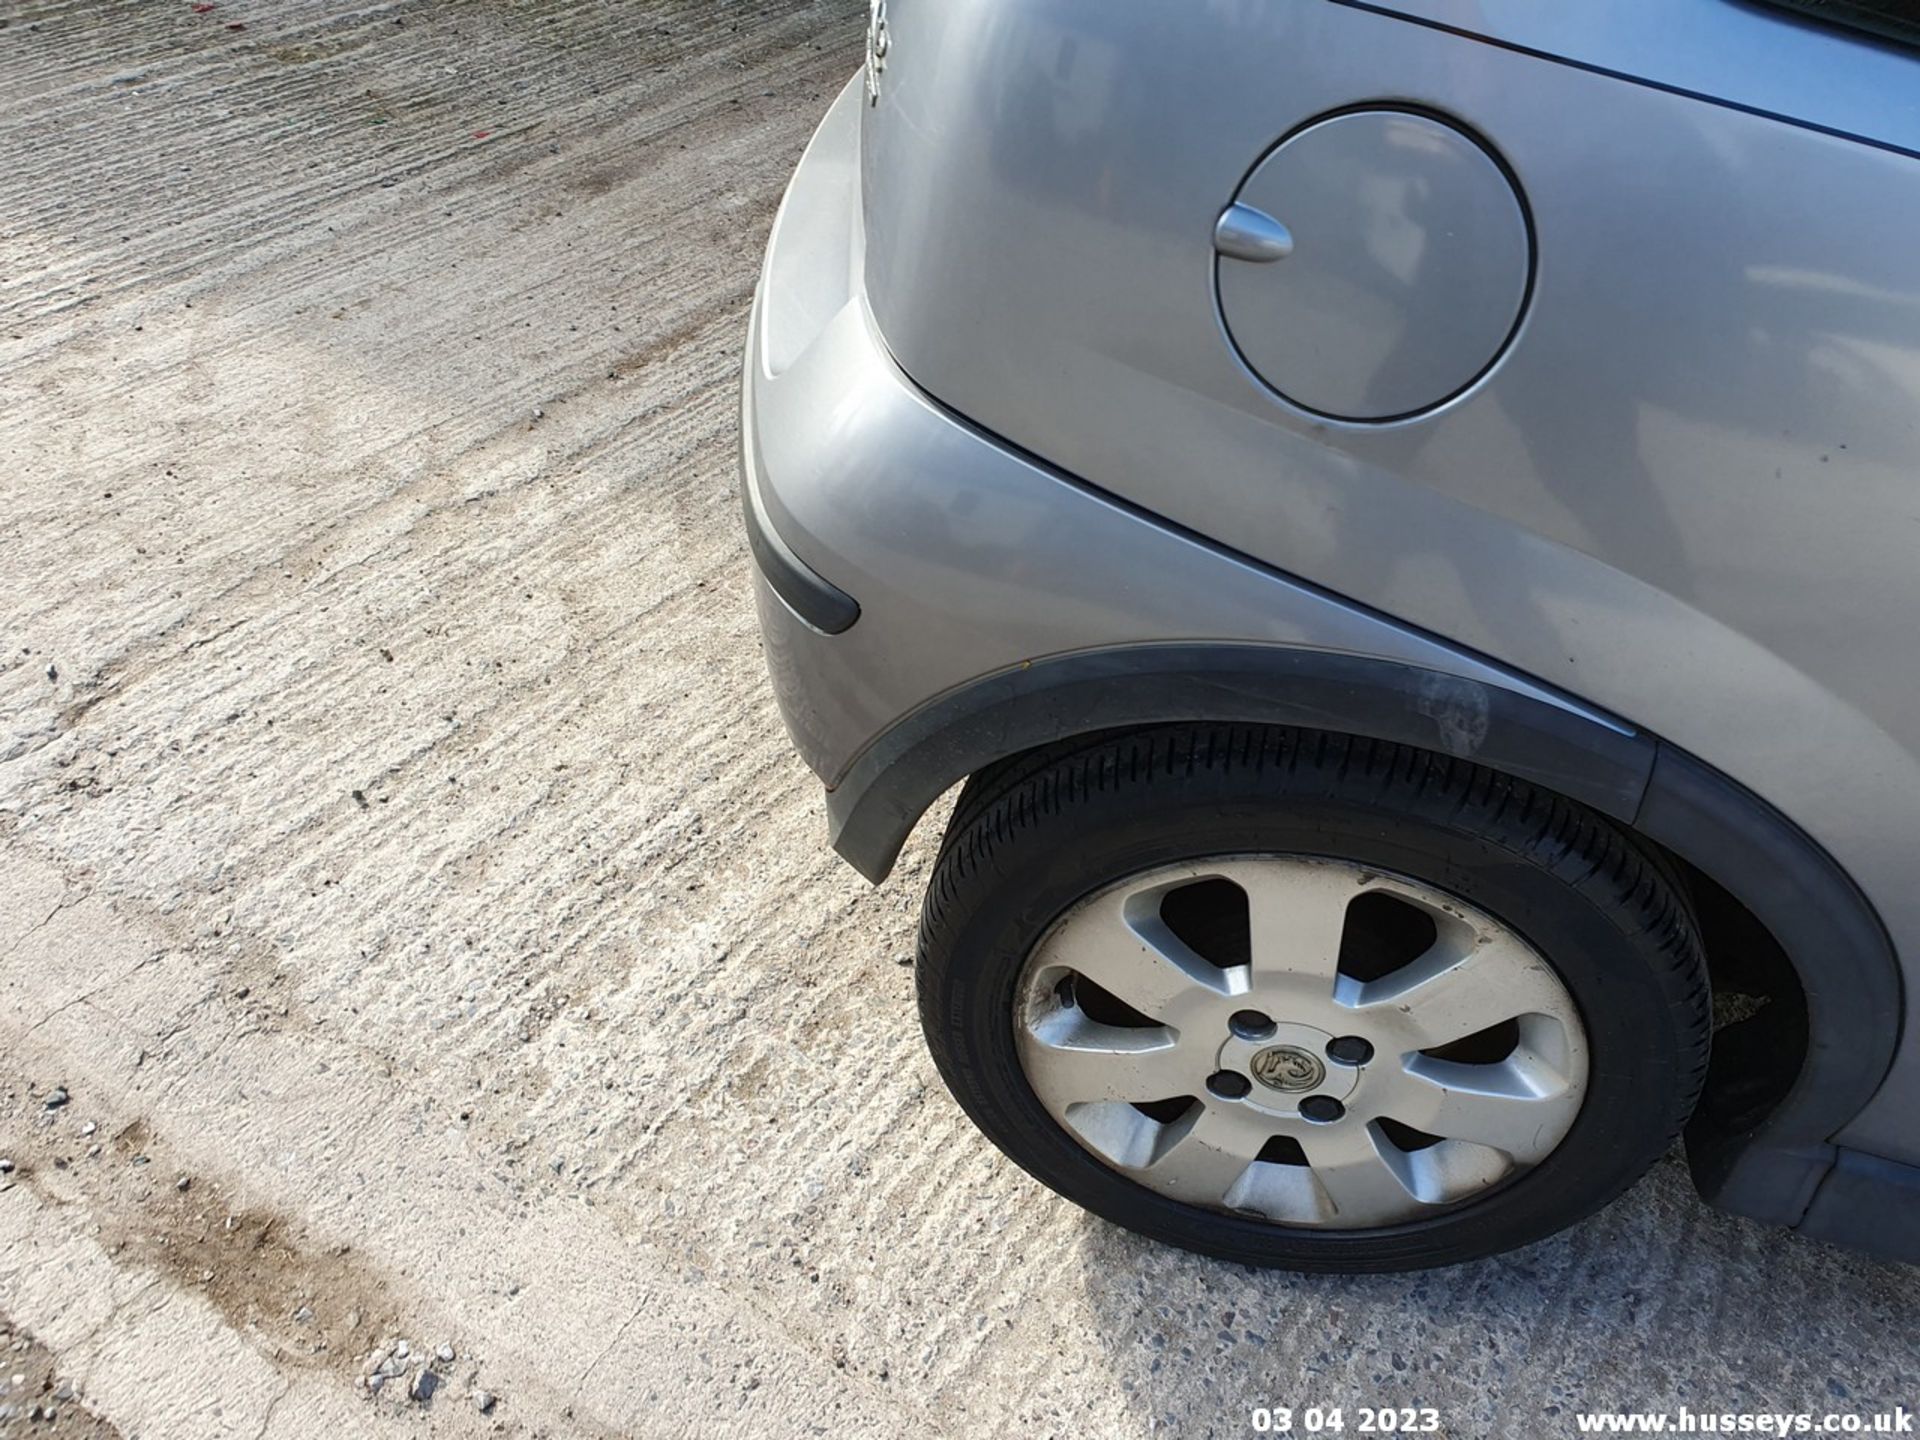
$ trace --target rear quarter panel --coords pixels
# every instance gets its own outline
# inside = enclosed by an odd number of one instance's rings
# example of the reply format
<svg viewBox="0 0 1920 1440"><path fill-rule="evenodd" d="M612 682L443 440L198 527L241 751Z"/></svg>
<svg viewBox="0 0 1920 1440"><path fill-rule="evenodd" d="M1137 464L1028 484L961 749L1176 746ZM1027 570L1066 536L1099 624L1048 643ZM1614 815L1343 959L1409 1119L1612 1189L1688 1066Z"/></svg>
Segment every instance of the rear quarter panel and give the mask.
<svg viewBox="0 0 1920 1440"><path fill-rule="evenodd" d="M1920 953L1920 889L1909 880L1920 794L1920 492L1920 161L1908 152L1920 58L1803 27L1730 0L1665 0L1582 7L1410 0L1403 8L1480 37L1330 0L1221 0L1181 7L1141 0L914 0L893 6L886 83L863 129L868 289L877 323L905 371L959 413L1090 482L1290 572L1572 691L1701 756L1771 801L1818 839L1869 893L1905 954ZM1241 369L1216 320L1209 228L1248 170L1277 139L1315 115L1367 100L1432 108L1476 129L1516 172L1530 202L1539 256L1532 307L1509 354L1479 386L1439 412L1394 426L1346 426L1289 410ZM1623 36L1662 24L1723 55L1692 72L1637 76ZM1843 1138L1883 1154L1916 1152L1904 1111L1871 1107ZM1920 1055L1897 1067L1894 1092L1920 1093ZM1754 111L1796 105L1818 129ZM1583 46L1604 65L1561 63ZM1872 124L1862 141L1827 130Z"/></svg>

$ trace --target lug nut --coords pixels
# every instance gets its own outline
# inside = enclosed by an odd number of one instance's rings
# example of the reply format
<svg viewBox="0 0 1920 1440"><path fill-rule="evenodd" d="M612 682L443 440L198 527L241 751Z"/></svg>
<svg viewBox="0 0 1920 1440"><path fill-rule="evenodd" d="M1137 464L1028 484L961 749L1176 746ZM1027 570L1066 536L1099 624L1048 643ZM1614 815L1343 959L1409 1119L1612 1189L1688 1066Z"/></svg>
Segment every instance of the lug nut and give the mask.
<svg viewBox="0 0 1920 1440"><path fill-rule="evenodd" d="M1315 1123L1330 1123L1341 1119L1346 1111L1340 1101L1330 1096L1314 1095L1306 1098L1300 1102L1299 1111L1304 1118Z"/></svg>
<svg viewBox="0 0 1920 1440"><path fill-rule="evenodd" d="M1230 1071L1216 1072L1208 1078L1207 1087L1214 1094L1222 1098L1236 1099L1245 1097L1251 1091L1251 1081L1244 1076Z"/></svg>
<svg viewBox="0 0 1920 1440"><path fill-rule="evenodd" d="M1349 1035L1335 1038L1326 1047L1327 1056L1338 1063L1350 1066L1364 1065L1372 1059L1374 1051L1372 1044L1362 1037Z"/></svg>
<svg viewBox="0 0 1920 1440"><path fill-rule="evenodd" d="M1234 1013L1229 1020L1229 1028L1236 1037L1248 1040L1261 1040L1273 1034L1276 1028L1275 1022L1264 1013L1253 1010L1242 1010Z"/></svg>

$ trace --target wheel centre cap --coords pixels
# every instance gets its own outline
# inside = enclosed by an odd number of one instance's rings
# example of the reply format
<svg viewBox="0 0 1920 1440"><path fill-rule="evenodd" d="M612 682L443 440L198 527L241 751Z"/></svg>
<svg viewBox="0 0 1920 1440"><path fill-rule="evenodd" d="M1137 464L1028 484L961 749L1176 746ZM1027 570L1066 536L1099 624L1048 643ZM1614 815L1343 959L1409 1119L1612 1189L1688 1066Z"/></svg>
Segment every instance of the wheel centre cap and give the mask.
<svg viewBox="0 0 1920 1440"><path fill-rule="evenodd" d="M1257 1038L1229 1035L1218 1051L1217 1068L1247 1076L1254 1084L1242 1102L1269 1111L1290 1115L1297 1113L1298 1102L1313 1094L1344 1101L1355 1090L1366 1067L1344 1065L1328 1060L1327 1048L1334 1036L1318 1027L1282 1022L1269 1034Z"/></svg>
<svg viewBox="0 0 1920 1440"><path fill-rule="evenodd" d="M1317 1089L1325 1079L1326 1067L1322 1060L1305 1049L1289 1045L1270 1046L1255 1054L1249 1063L1252 1079L1269 1088L1284 1092L1299 1092Z"/></svg>

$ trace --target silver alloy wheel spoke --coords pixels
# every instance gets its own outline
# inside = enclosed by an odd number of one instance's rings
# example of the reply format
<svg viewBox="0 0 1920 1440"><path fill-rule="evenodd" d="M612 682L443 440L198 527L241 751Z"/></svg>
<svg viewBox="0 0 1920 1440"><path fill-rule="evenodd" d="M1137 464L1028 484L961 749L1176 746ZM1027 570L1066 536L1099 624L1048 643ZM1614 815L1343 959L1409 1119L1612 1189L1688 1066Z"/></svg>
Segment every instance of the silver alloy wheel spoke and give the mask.
<svg viewBox="0 0 1920 1440"><path fill-rule="evenodd" d="M1390 1159L1391 1151L1372 1126L1360 1123L1316 1127L1299 1137L1311 1170L1330 1203L1328 1223L1344 1228L1376 1227L1405 1220L1421 1203L1405 1182L1400 1169Z"/></svg>
<svg viewBox="0 0 1920 1440"><path fill-rule="evenodd" d="M1239 885L1247 897L1253 972L1259 976L1297 975L1332 988L1335 984L1347 907L1358 892L1352 870L1342 865L1302 863L1284 868L1258 862L1219 867L1224 877Z"/></svg>
<svg viewBox="0 0 1920 1440"><path fill-rule="evenodd" d="M1197 956L1150 909L1145 923L1137 924L1129 912L1137 908L1135 891L1111 891L1086 905L1077 915L1075 925L1057 929L1049 941L1048 963L1085 976L1149 1018L1164 1019L1197 989L1225 992L1218 968Z"/></svg>
<svg viewBox="0 0 1920 1440"><path fill-rule="evenodd" d="M1185 1203L1282 1224L1344 1229L1398 1225L1473 1198L1547 1158L1567 1135L1585 1099L1588 1058L1579 1010L1552 967L1513 931L1461 900L1419 882L1351 862L1308 857L1232 856L1145 872L1094 894L1067 911L1034 948L1021 977L1015 1032L1022 1066L1036 1100L1088 1151L1144 1186ZM1406 922L1345 932L1354 899L1378 894L1412 910ZM1356 960L1377 978L1359 981L1339 971L1343 941L1357 945ZM1245 895L1243 942L1231 939L1242 912L1217 882L1226 881ZM1166 897L1205 883L1171 924ZM1182 940L1225 950L1217 964Z"/></svg>
<svg viewBox="0 0 1920 1440"><path fill-rule="evenodd" d="M1547 1066L1518 1057L1496 1065L1464 1065L1415 1055L1406 1065L1389 1103L1393 1119L1430 1134L1487 1146L1522 1164L1538 1163L1565 1132L1580 1107L1581 1093Z"/></svg>
<svg viewBox="0 0 1920 1440"><path fill-rule="evenodd" d="M1153 1101L1186 1094L1207 1075L1204 1058L1196 1075L1194 1062L1181 1051L1173 1032L1167 1029L1126 1029L1089 1022L1078 1010L1062 1010L1030 1031L1032 1046L1026 1061L1028 1077L1042 1097L1058 1096L1061 1104L1097 1100Z"/></svg>
<svg viewBox="0 0 1920 1440"><path fill-rule="evenodd" d="M1401 1023L1418 1038L1418 1048L1437 1048L1531 1012L1551 1013L1567 1003L1564 987L1542 959L1510 932L1486 944L1486 937L1461 924L1446 926L1430 952L1392 974L1361 986L1357 1005L1399 1011L1405 1018Z"/></svg>
<svg viewBox="0 0 1920 1440"><path fill-rule="evenodd" d="M1195 1116L1183 1126L1176 1122L1177 1135L1141 1178L1164 1193L1190 1203L1220 1208L1257 1156L1265 1138L1224 1110L1201 1106Z"/></svg>

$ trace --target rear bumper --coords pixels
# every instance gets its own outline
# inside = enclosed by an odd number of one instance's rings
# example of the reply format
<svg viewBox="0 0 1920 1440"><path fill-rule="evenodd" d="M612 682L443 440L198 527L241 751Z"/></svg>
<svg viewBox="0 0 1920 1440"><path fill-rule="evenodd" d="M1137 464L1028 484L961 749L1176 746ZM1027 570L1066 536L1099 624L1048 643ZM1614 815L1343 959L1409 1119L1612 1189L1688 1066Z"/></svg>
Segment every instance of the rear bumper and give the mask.
<svg viewBox="0 0 1920 1440"><path fill-rule="evenodd" d="M858 602L815 572L799 558L772 525L760 492L757 442L750 407L743 416L740 482L744 525L759 578L798 620L821 634L838 635L851 628L861 615Z"/></svg>

